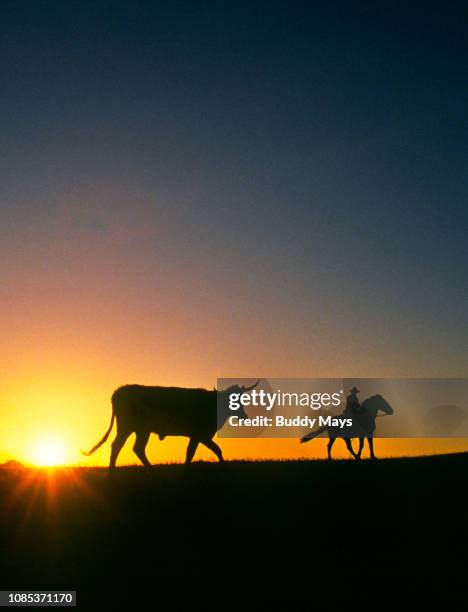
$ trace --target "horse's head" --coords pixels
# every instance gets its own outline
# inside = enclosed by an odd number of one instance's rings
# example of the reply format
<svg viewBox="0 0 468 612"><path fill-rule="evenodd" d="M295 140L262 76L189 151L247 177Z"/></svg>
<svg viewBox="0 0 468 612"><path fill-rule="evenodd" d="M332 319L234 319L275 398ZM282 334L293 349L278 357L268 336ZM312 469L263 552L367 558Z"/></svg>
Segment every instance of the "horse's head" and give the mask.
<svg viewBox="0 0 468 612"><path fill-rule="evenodd" d="M369 413L376 415L380 411L387 415L391 415L394 413L394 409L392 407L379 393L364 400L362 404Z"/></svg>

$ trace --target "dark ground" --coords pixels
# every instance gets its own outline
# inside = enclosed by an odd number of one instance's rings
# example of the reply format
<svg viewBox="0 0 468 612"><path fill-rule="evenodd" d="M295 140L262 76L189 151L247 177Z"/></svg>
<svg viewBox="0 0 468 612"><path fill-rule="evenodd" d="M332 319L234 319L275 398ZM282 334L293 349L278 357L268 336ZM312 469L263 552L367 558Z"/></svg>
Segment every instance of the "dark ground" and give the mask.
<svg viewBox="0 0 468 612"><path fill-rule="evenodd" d="M435 457L354 462L350 461L232 462L220 464L157 465L152 476L139 467L120 468L111 483L104 469L0 470L1 589L46 590L72 589L78 592L78 609L97 610L106 602L111 609L182 609L187 602L190 609L223 607L241 600L243 609L283 608L304 602L301 608L312 609L320 593L331 603L341 600L365 600L371 591L384 601L407 587L416 599L439 598L447 602L464 601L468 534L468 506L466 501L468 454ZM168 596L172 606L162 605Z"/></svg>

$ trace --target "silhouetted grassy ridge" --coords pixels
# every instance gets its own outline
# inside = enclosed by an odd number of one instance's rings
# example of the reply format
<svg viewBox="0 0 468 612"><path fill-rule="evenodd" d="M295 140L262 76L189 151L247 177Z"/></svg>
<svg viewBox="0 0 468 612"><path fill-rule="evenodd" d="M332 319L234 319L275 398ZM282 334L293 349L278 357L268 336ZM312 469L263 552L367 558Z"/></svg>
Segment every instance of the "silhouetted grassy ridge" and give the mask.
<svg viewBox="0 0 468 612"><path fill-rule="evenodd" d="M81 469L0 471L2 559L0 569L2 589L76 589L83 609L93 609L106 599L114 605L170 597L195 599L222 586L228 599L241 595L248 580L257 596L264 602L280 588L284 598L292 600L305 598L310 587L339 577L361 590L363 581L382 581L386 588L404 581L419 582L424 591L443 588L442 575L451 574L449 598L457 595L456 586L466 573L461 561L465 555L468 531L466 498L468 454L431 457L369 461L305 461L201 463L157 466L149 477L142 467L119 468L113 483L102 468Z"/></svg>

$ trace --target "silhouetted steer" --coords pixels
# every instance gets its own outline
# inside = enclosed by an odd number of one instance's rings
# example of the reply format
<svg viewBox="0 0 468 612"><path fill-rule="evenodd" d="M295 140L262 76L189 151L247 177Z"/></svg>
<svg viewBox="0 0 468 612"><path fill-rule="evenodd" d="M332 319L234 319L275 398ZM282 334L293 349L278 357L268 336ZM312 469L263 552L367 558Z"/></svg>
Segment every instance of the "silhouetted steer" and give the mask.
<svg viewBox="0 0 468 612"><path fill-rule="evenodd" d="M124 386L116 390L112 397L112 416L109 428L101 440L90 451L82 453L89 456L108 440L115 418L117 422L117 433L112 445L109 467L111 471L115 466L118 455L129 436L135 432L136 438L133 448L134 452L146 467L152 467L144 451L152 432L158 434L161 440L168 436L185 436L190 438L186 453L186 463L190 463L200 442L214 452L221 463L223 459L221 448L212 440L217 430L222 428L230 413L228 405L230 393L246 393L258 385L258 381L254 385L247 387L234 386L217 394L217 390L194 389L133 385ZM241 407L236 413L241 419L247 416ZM219 398L220 413L217 412L217 402Z"/></svg>

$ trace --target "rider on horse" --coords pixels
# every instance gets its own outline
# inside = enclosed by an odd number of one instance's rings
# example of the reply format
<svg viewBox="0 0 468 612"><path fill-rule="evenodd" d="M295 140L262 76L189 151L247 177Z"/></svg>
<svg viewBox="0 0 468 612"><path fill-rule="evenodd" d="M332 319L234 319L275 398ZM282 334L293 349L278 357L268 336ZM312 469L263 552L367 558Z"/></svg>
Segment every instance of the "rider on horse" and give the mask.
<svg viewBox="0 0 468 612"><path fill-rule="evenodd" d="M347 398L346 403L345 413L347 412L353 415L357 415L361 414L364 410L359 401L357 394L361 391L354 386L350 391L350 393Z"/></svg>

